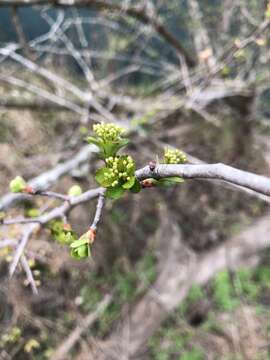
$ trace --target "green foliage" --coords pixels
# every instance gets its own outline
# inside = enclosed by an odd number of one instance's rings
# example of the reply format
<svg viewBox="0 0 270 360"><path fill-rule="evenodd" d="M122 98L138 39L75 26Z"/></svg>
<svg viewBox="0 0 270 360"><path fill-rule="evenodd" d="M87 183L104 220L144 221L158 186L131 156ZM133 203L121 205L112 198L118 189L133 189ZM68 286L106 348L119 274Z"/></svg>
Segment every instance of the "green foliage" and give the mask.
<svg viewBox="0 0 270 360"><path fill-rule="evenodd" d="M136 277L134 272L129 272L125 273L121 272L116 272L115 276L116 284L116 289L117 295L121 301L121 302L125 302L131 300L135 293L136 289Z"/></svg>
<svg viewBox="0 0 270 360"><path fill-rule="evenodd" d="M68 191L68 195L71 196L78 196L82 194L82 190L80 186L78 185L73 185Z"/></svg>
<svg viewBox="0 0 270 360"><path fill-rule="evenodd" d="M189 306L195 303L199 300L203 298L205 295L202 287L196 284L195 284L193 285L192 285L187 296L185 300L181 306L180 310L184 313L187 311Z"/></svg>
<svg viewBox="0 0 270 360"><path fill-rule="evenodd" d="M54 239L55 240L60 243L64 245L69 245L73 242L78 238L77 236L69 224L65 224L63 221L59 220L55 220L49 223L49 228Z"/></svg>
<svg viewBox="0 0 270 360"><path fill-rule="evenodd" d="M99 146L101 158L105 161L105 166L98 170L95 177L96 181L103 187L107 188L106 197L113 199L118 199L128 190L135 193L140 191L141 187L139 182L135 176L135 161L128 155L117 155L117 152L122 148L128 144L129 140L121 137L124 131L121 127L113 124L107 124L101 123L93 126L94 133L95 137L88 137L88 142Z"/></svg>
<svg viewBox="0 0 270 360"><path fill-rule="evenodd" d="M147 253L142 257L138 263L137 268L137 273L142 282L146 282L146 285L151 284L152 284L155 279L157 274L156 269L156 259L152 252L148 252L150 253Z"/></svg>
<svg viewBox="0 0 270 360"><path fill-rule="evenodd" d="M204 360L205 358L203 352L199 349L194 347L191 351L186 351L183 353L179 359L184 360Z"/></svg>
<svg viewBox="0 0 270 360"><path fill-rule="evenodd" d="M134 193L138 193L141 189L140 182L136 179L135 172L136 169L134 160L129 155L117 155L117 153L120 149L128 144L128 139L122 138L121 136L125 130L114 124L108 124L100 123L93 126L94 136L88 138L88 142L97 145L100 150L101 157L105 162L105 166L99 169L96 173L95 179L101 186L107 188L106 197L113 199L120 199L127 189ZM173 176L171 177L164 178L157 180L152 178L144 180L143 187L152 186L169 187L176 184L182 183L184 180L180 177ZM164 163L171 164L180 164L186 162L187 159L184 153L177 149L172 149L166 148L164 155Z"/></svg>
<svg viewBox="0 0 270 360"><path fill-rule="evenodd" d="M20 340L21 336L21 329L16 326L10 329L10 331L3 334L0 339L0 348L2 348L6 346L8 344L12 344L16 343Z"/></svg>
<svg viewBox="0 0 270 360"><path fill-rule="evenodd" d="M133 191L138 185L135 176L135 163L131 157L126 155L121 156L110 157L105 160L106 166L98 170L95 177L96 181L102 186L107 188L106 196L113 199L117 199L121 197L125 190L130 190L134 187Z"/></svg>
<svg viewBox="0 0 270 360"><path fill-rule="evenodd" d="M186 155L181 151L177 149L165 148L164 153L163 163L166 164L181 164L186 162L187 160ZM152 181L152 186L166 187L170 187L177 184L185 182L184 181L184 179L180 177L174 176L170 177L168 177L156 180L154 179L148 179Z"/></svg>
<svg viewBox="0 0 270 360"><path fill-rule="evenodd" d="M11 192L15 193L19 193L25 190L27 186L26 182L25 181L21 176L17 176L10 182L9 187Z"/></svg>
<svg viewBox="0 0 270 360"><path fill-rule="evenodd" d="M202 287L196 284L194 284L189 291L187 298L187 301L190 303L194 303L203 298L204 296L203 290Z"/></svg>
<svg viewBox="0 0 270 360"><path fill-rule="evenodd" d="M213 283L213 293L216 304L219 308L226 311L230 311L234 309L237 304L237 300L233 297L233 289L231 280L228 270L223 270L225 271L220 271L216 276Z"/></svg>
<svg viewBox="0 0 270 360"><path fill-rule="evenodd" d="M261 266L257 268L254 275L255 280L264 288L266 288L270 289L270 267L266 266Z"/></svg>
<svg viewBox="0 0 270 360"><path fill-rule="evenodd" d="M87 233L83 234L79 239L74 241L70 244L71 252L71 256L76 259L78 260L86 258L91 256L90 243L90 239L88 231Z"/></svg>
<svg viewBox="0 0 270 360"><path fill-rule="evenodd" d="M189 342L192 338L192 332L184 326L183 328L183 324L179 324L177 318L174 317L173 321L177 319L177 322L174 328L171 322L164 327L159 329L153 337L149 341L149 348L153 356L151 358L156 359L154 360L176 358L177 354L179 354L184 351Z"/></svg>
<svg viewBox="0 0 270 360"><path fill-rule="evenodd" d="M254 281L252 277L253 277L253 272L249 269L244 269L244 268L239 270L235 273L234 280L234 285L236 290L236 294L239 295L245 296L251 300L255 300L257 297L259 292L259 288L257 284Z"/></svg>
<svg viewBox="0 0 270 360"><path fill-rule="evenodd" d="M163 178L156 181L156 186L163 187L170 187L177 184L185 182L184 181L184 179L180 177L165 177L167 178Z"/></svg>

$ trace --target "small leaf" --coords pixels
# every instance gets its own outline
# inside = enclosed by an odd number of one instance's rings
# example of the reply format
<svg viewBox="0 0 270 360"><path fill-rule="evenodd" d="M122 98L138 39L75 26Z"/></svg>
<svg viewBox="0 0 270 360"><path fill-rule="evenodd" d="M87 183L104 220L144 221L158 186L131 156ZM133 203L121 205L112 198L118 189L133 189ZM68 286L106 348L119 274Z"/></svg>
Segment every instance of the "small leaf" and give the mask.
<svg viewBox="0 0 270 360"><path fill-rule="evenodd" d="M125 138L122 139L118 141L117 151L124 147L128 145L129 141L129 139Z"/></svg>
<svg viewBox="0 0 270 360"><path fill-rule="evenodd" d="M184 179L180 177L166 177L168 178L159 179L156 184L156 186L164 187L168 187L172 186L176 184L183 183L184 181Z"/></svg>
<svg viewBox="0 0 270 360"><path fill-rule="evenodd" d="M85 234L83 235L77 240L71 243L70 246L72 248L76 248L88 243L89 243L89 239L88 238Z"/></svg>
<svg viewBox="0 0 270 360"><path fill-rule="evenodd" d="M80 246L78 249L78 254L80 258L84 258L88 256L88 246L83 245L85 246Z"/></svg>
<svg viewBox="0 0 270 360"><path fill-rule="evenodd" d="M120 149L127 145L129 142L129 140L127 139L121 139L117 141L107 141L103 143L103 149L105 158L112 156L114 157Z"/></svg>
<svg viewBox="0 0 270 360"><path fill-rule="evenodd" d="M141 189L141 187L140 183L136 177L135 180L134 184L130 189L131 192L134 193L139 193Z"/></svg>
<svg viewBox="0 0 270 360"><path fill-rule="evenodd" d="M113 178L106 178L105 175L110 171L105 167L103 167L96 172L95 179L100 185L104 187L108 187L111 186L111 185L115 179Z"/></svg>
<svg viewBox="0 0 270 360"><path fill-rule="evenodd" d="M77 249L72 249L70 254L71 254L72 257L76 259L80 259L79 255L78 254Z"/></svg>
<svg viewBox="0 0 270 360"><path fill-rule="evenodd" d="M121 185L119 185L115 187L109 187L106 192L106 197L109 198L116 200L117 199L121 198L121 197L123 194L125 190L123 189Z"/></svg>
<svg viewBox="0 0 270 360"><path fill-rule="evenodd" d="M166 178L164 178L168 181L169 181L173 183L183 183L184 181L184 179L180 177L174 176Z"/></svg>
<svg viewBox="0 0 270 360"><path fill-rule="evenodd" d="M91 256L90 246L89 244L85 244L71 250L71 256L75 258L76 259L83 259Z"/></svg>
<svg viewBox="0 0 270 360"><path fill-rule="evenodd" d="M25 181L21 176L17 176L11 181L9 187L10 187L10 191L14 193L17 193L21 192L26 189L27 185Z"/></svg>
<svg viewBox="0 0 270 360"><path fill-rule="evenodd" d="M88 143L91 143L99 147L101 147L103 143L104 142L100 139L93 137L90 136L86 139Z"/></svg>
<svg viewBox="0 0 270 360"><path fill-rule="evenodd" d="M125 183L121 186L125 189L129 189L132 188L135 182L135 176L134 176L129 179L131 180L129 180Z"/></svg>

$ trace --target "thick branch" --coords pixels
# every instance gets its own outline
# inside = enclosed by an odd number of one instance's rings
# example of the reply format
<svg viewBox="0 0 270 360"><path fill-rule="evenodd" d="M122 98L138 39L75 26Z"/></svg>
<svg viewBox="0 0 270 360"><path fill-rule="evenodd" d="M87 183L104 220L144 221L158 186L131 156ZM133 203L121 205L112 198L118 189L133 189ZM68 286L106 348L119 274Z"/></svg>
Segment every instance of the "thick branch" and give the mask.
<svg viewBox="0 0 270 360"><path fill-rule="evenodd" d="M161 178L173 176L178 176L187 179L206 179L221 180L250 189L262 194L270 196L270 179L266 177L241 170L232 167L221 163L215 164L207 164L191 165L187 164L179 165L166 165L166 164L157 166L152 172L148 166L147 166L137 171L136 175L139 180L150 178Z"/></svg>

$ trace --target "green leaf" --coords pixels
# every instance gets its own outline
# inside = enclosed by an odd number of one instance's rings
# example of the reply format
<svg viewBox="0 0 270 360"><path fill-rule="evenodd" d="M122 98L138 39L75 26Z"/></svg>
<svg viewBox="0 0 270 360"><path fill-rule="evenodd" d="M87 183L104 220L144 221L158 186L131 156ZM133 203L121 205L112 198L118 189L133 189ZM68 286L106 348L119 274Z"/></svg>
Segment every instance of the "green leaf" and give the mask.
<svg viewBox="0 0 270 360"><path fill-rule="evenodd" d="M129 180L125 183L121 186L125 189L128 189L132 188L135 182L135 178L136 180L135 176L134 176L129 179L131 180Z"/></svg>
<svg viewBox="0 0 270 360"><path fill-rule="evenodd" d="M77 240L71 243L70 246L72 248L76 248L89 243L89 240L87 236L85 235L82 236Z"/></svg>
<svg viewBox="0 0 270 360"><path fill-rule="evenodd" d="M125 138L124 138L120 140L119 139L118 144L117 151L124 147L128 145L129 141L129 139Z"/></svg>
<svg viewBox="0 0 270 360"><path fill-rule="evenodd" d="M80 258L84 258L88 256L88 246L80 246L78 249L78 255Z"/></svg>
<svg viewBox="0 0 270 360"><path fill-rule="evenodd" d="M184 181L184 179L180 177L165 177L167 178L160 179L157 181L156 186L165 187L169 187L177 184L185 182Z"/></svg>
<svg viewBox="0 0 270 360"><path fill-rule="evenodd" d="M116 200L117 199L121 198L121 197L123 194L125 190L123 189L121 185L119 185L115 187L109 187L106 192L106 197L109 198Z"/></svg>
<svg viewBox="0 0 270 360"><path fill-rule="evenodd" d="M110 141L105 142L103 145L104 154L106 158L112 156L114 157L120 149L128 144L129 140L127 139L122 139L116 142Z"/></svg>
<svg viewBox="0 0 270 360"><path fill-rule="evenodd" d="M72 257L76 259L80 259L80 257L79 257L77 249L72 249L70 254L71 254Z"/></svg>
<svg viewBox="0 0 270 360"><path fill-rule="evenodd" d="M90 136L86 139L89 144L91 143L99 147L102 147L103 143L104 142L100 139L93 137Z"/></svg>
<svg viewBox="0 0 270 360"><path fill-rule="evenodd" d="M174 183L183 183L184 181L184 179L180 177L169 177L164 179L166 179L166 180L171 182Z"/></svg>
<svg viewBox="0 0 270 360"><path fill-rule="evenodd" d="M134 184L130 189L130 190L132 193L136 193L140 192L141 188L140 182L139 182L137 178L135 178L135 180Z"/></svg>
<svg viewBox="0 0 270 360"><path fill-rule="evenodd" d="M106 174L109 172L107 168L105 167L103 167L96 172L95 179L100 185L104 187L108 187L111 186L111 185L115 179L116 178L106 178L105 175Z"/></svg>
<svg viewBox="0 0 270 360"><path fill-rule="evenodd" d="M79 260L79 259L83 259L91 256L90 246L89 244L85 244L77 248L71 250L71 256Z"/></svg>
<svg viewBox="0 0 270 360"><path fill-rule="evenodd" d="M22 192L26 187L27 185L25 181L21 176L17 176L11 181L9 185L10 189L11 192L16 193Z"/></svg>

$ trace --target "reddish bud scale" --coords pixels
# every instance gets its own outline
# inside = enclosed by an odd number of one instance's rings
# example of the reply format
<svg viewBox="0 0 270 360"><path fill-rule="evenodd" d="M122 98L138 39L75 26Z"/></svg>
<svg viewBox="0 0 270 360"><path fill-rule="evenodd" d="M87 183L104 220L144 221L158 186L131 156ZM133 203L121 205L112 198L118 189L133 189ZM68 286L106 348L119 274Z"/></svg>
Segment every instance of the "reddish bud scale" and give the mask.
<svg viewBox="0 0 270 360"><path fill-rule="evenodd" d="M141 183L142 187L145 188L153 187L154 185L152 184L154 183L149 180L143 180Z"/></svg>
<svg viewBox="0 0 270 360"><path fill-rule="evenodd" d="M63 229L66 231L71 231L71 225L68 223L67 223L63 225Z"/></svg>
<svg viewBox="0 0 270 360"><path fill-rule="evenodd" d="M34 194L35 193L33 188L31 186L27 186L22 192L28 194Z"/></svg>
<svg viewBox="0 0 270 360"><path fill-rule="evenodd" d="M96 235L96 230L91 228L87 231L87 235L89 239L89 243L91 244L95 241Z"/></svg>

